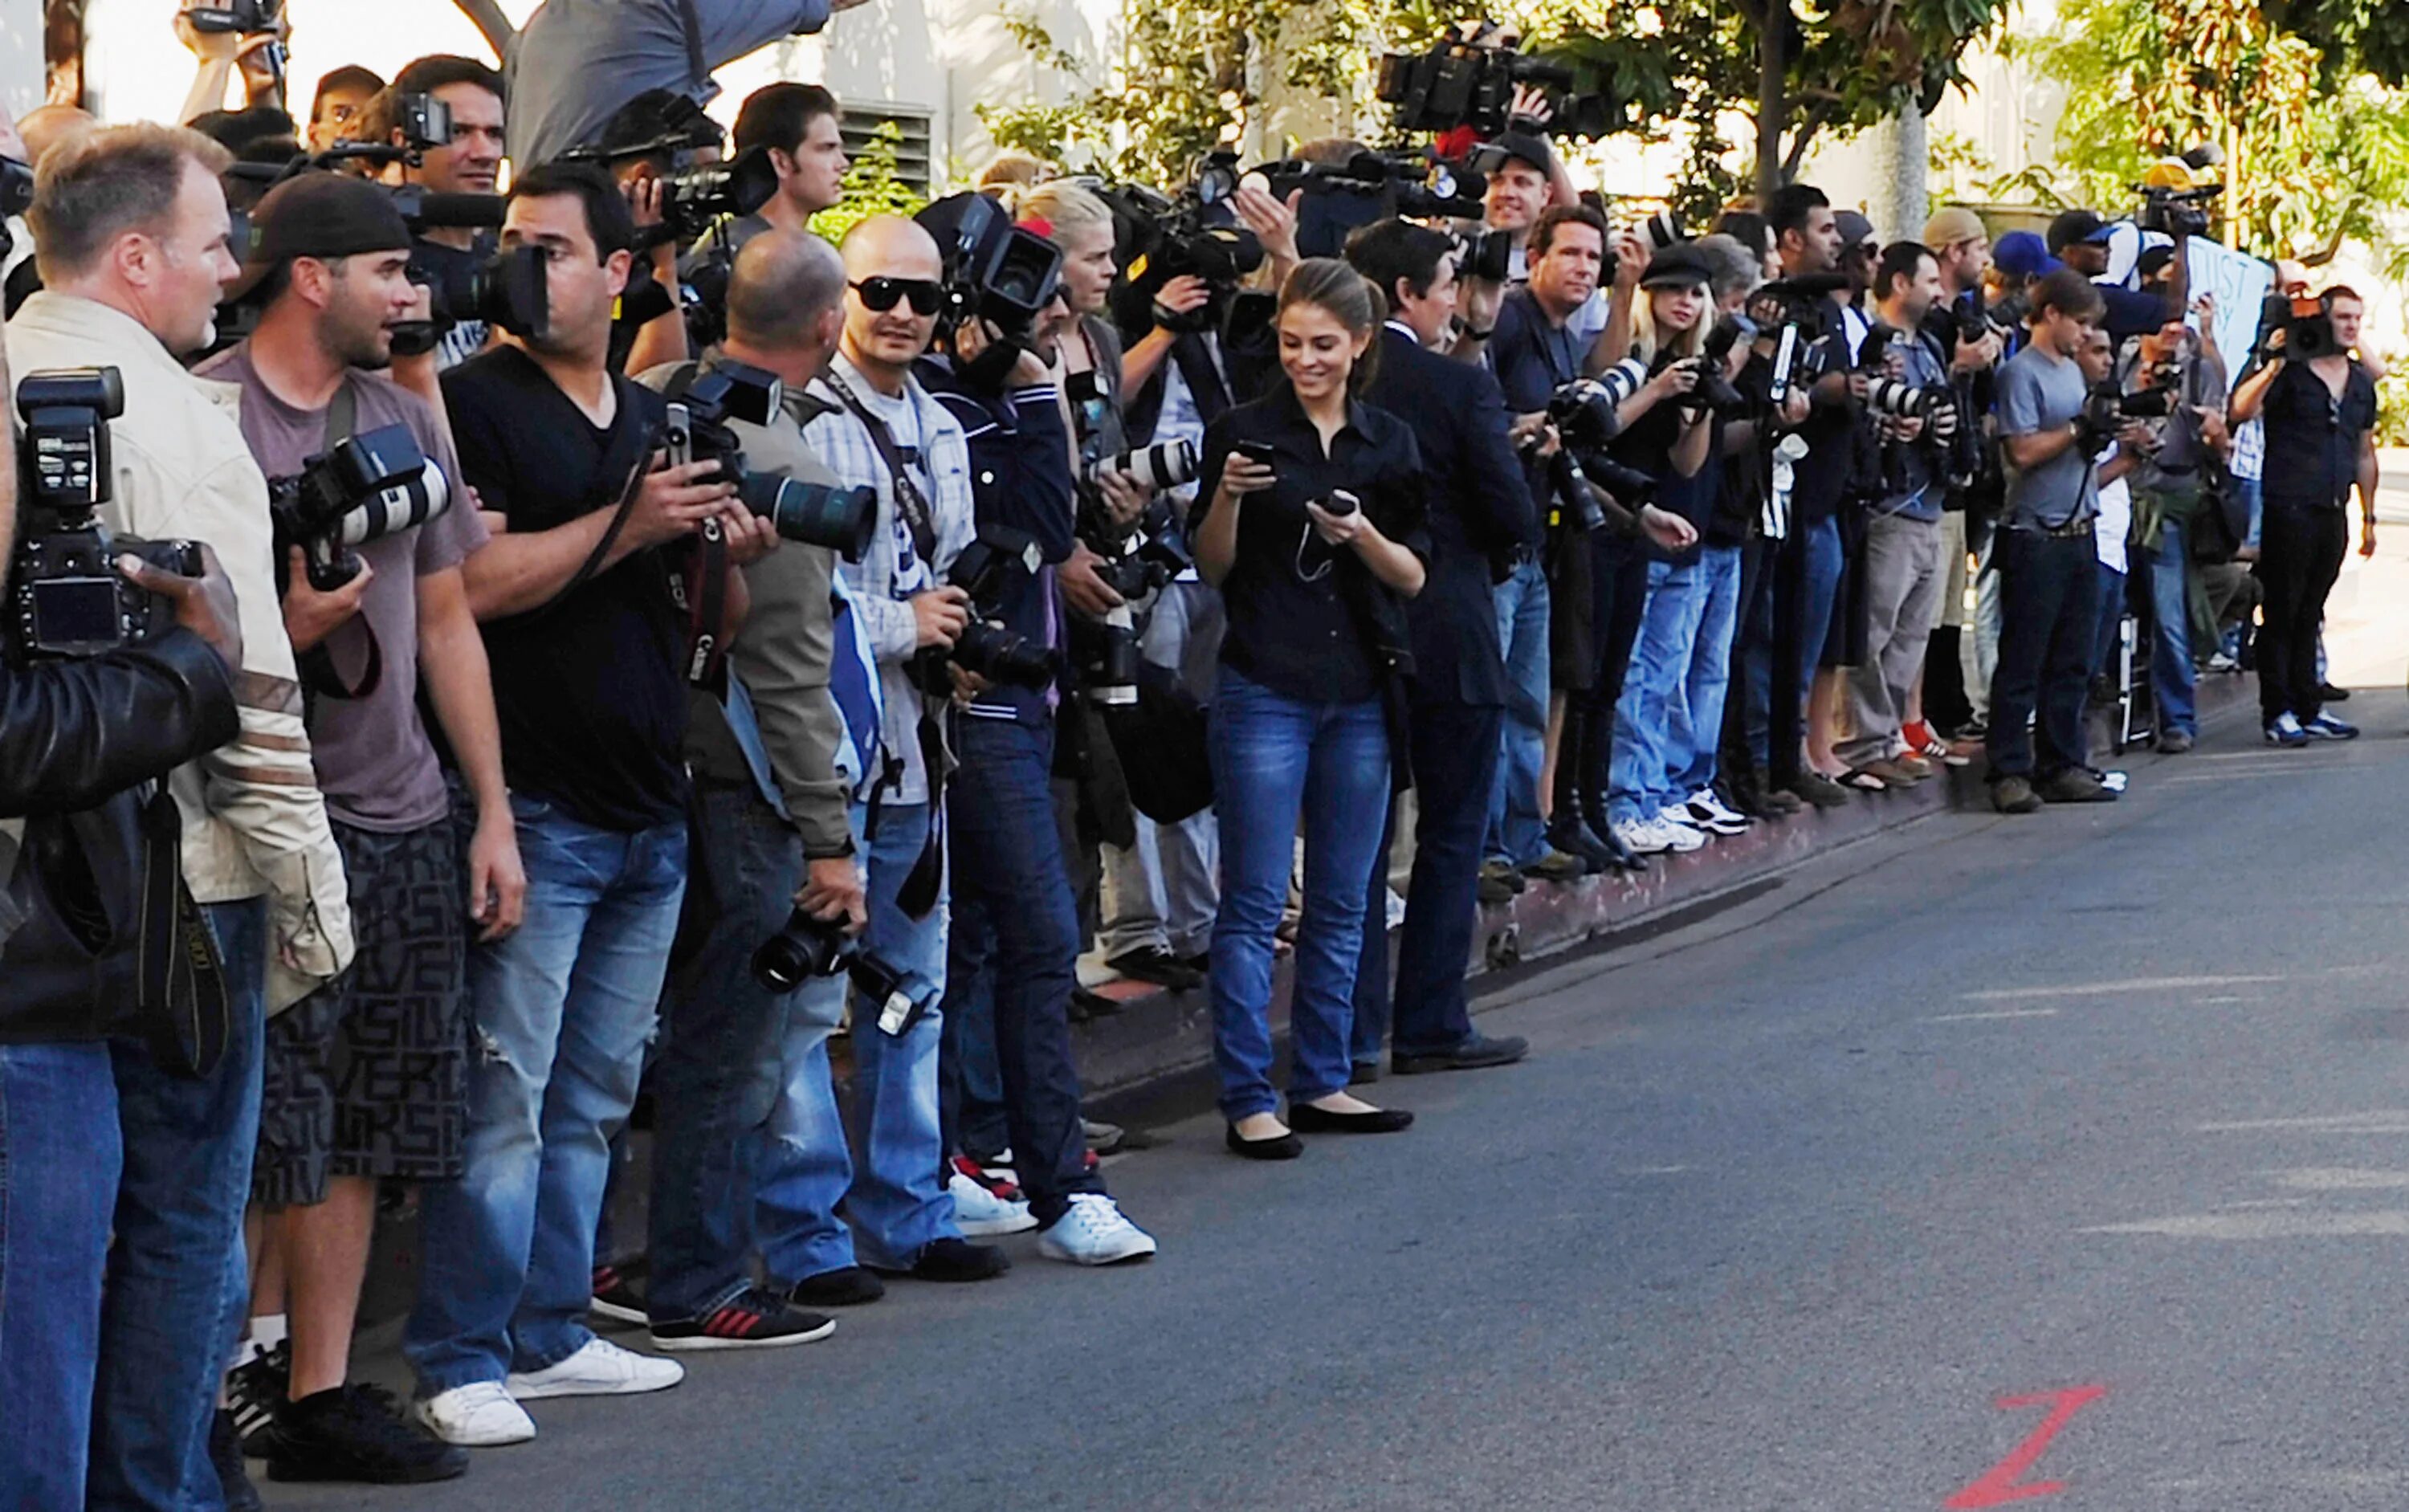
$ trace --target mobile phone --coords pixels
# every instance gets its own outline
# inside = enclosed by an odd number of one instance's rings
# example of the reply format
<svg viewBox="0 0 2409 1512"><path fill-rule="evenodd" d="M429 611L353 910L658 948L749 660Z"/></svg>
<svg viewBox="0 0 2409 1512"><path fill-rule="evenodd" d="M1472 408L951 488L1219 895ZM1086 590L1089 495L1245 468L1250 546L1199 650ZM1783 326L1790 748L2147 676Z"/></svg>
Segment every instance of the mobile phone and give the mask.
<svg viewBox="0 0 2409 1512"><path fill-rule="evenodd" d="M1353 515L1361 506L1357 496L1344 489L1334 489L1326 500L1320 501L1320 506L1326 513L1338 517Z"/></svg>
<svg viewBox="0 0 2409 1512"><path fill-rule="evenodd" d="M1271 444L1256 441L1240 440L1233 444L1233 453L1259 466L1269 468L1276 466L1276 450Z"/></svg>

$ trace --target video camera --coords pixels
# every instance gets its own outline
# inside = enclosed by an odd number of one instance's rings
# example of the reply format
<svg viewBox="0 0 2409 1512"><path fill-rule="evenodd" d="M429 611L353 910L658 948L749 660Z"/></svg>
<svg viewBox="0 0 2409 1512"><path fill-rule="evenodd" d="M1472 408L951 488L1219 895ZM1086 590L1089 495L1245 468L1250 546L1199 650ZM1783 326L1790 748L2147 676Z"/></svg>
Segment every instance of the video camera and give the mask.
<svg viewBox="0 0 2409 1512"><path fill-rule="evenodd" d="M1394 108L1399 131L1447 133L1464 126L1484 137L1508 130L1516 87L1534 84L1546 91L1552 112L1546 124L1551 134L1588 138L1605 135L1611 125L1609 101L1602 95L1576 94L1577 77L1568 65L1519 51L1515 34L1485 22L1464 23L1421 54L1387 54L1380 60L1374 88L1377 99Z"/></svg>
<svg viewBox="0 0 2409 1512"><path fill-rule="evenodd" d="M671 392L664 439L669 467L715 461L719 470L711 480L734 484L738 498L754 515L770 521L782 539L829 549L858 562L870 544L876 520L876 492L869 487L844 488L798 481L779 473L749 471L739 437L727 425L731 419L765 427L776 424L784 409L784 387L774 374L724 358L711 367L697 369L680 389Z"/></svg>
<svg viewBox="0 0 2409 1512"><path fill-rule="evenodd" d="M397 324L393 328L393 351L399 356L422 355L433 350L442 333L462 323L483 322L522 338L541 338L549 324L548 283L541 248L525 247L498 252L481 263L414 254L409 270L411 281L429 290L430 303L428 319ZM481 199L487 196L454 195L427 199Z"/></svg>
<svg viewBox="0 0 2409 1512"><path fill-rule="evenodd" d="M2341 354L2344 349L2337 342L2328 308L2322 299L2313 296L2293 297L2281 294L2271 294L2262 301L2258 351L2262 359L2279 357L2301 361L2312 361L2321 357ZM2275 331L2285 333L2280 345L2272 340Z"/></svg>
<svg viewBox="0 0 2409 1512"><path fill-rule="evenodd" d="M254 36L274 32L279 27L283 0L227 0L223 7L190 5L183 11L195 33ZM279 39L260 50L270 74L280 103L284 90L287 55L284 44Z"/></svg>
<svg viewBox="0 0 2409 1512"><path fill-rule="evenodd" d="M167 571L193 577L203 571L200 548L187 540L149 541L111 533L96 517L99 507L110 500L114 473L108 423L123 413L123 378L116 367L37 371L23 377L16 399L23 428L21 449L25 523L7 581L11 651L20 659L84 657L151 642L174 626L171 603L128 582L116 568L117 557L129 554Z"/></svg>
<svg viewBox="0 0 2409 1512"><path fill-rule="evenodd" d="M1236 223L1227 202L1237 186L1234 152L1218 152L1208 155L1193 187L1176 199L1145 186L1132 185L1098 189L1114 212L1117 261L1122 271L1116 295L1119 325L1133 331L1157 324L1176 332L1198 332L1230 327L1241 280L1262 266L1265 254L1255 234ZM1204 281L1212 296L1195 310L1161 316L1154 310L1154 295L1172 280L1192 276Z"/></svg>
<svg viewBox="0 0 2409 1512"><path fill-rule="evenodd" d="M1482 216L1486 180L1479 173L1417 156L1362 151L1342 165L1320 165L1291 160L1262 166L1246 176L1282 202L1302 189L1296 235L1299 252L1307 257L1342 257L1349 234L1364 225L1391 218L1478 220ZM1502 265L1492 281L1503 281ZM1510 250L1509 236L1502 243Z"/></svg>
<svg viewBox="0 0 2409 1512"><path fill-rule="evenodd" d="M775 195L779 181L766 148L757 148L729 161L708 164L657 176L662 221L660 238L683 243L698 238L718 220L751 215Z"/></svg>
<svg viewBox="0 0 2409 1512"><path fill-rule="evenodd" d="M289 554L295 545L303 549L307 580L317 593L331 593L350 583L363 568L353 548L426 523L442 514L451 503L447 478L424 453L407 425L394 425L347 439L323 454L308 458L300 474L268 481L280 598L289 587Z"/></svg>
<svg viewBox="0 0 2409 1512"><path fill-rule="evenodd" d="M1061 655L1054 648L1039 645L998 623L1009 596L1044 566L1042 550L1033 535L1014 528L991 525L981 526L974 540L957 557L947 581L966 593L971 600L969 624L951 648L932 647L918 654L914 670L921 688L932 696L951 698L954 688L947 669L949 664L991 682L1035 689L1052 685L1061 670Z"/></svg>
<svg viewBox="0 0 2409 1512"><path fill-rule="evenodd" d="M2210 204L2223 193L2224 186L2216 180L2214 171L2225 163L2221 150L2214 143L2202 143L2175 157L2163 158L2152 166L2142 184L2133 187L2143 196L2143 208L2136 219L2141 229L2174 238L2205 237L2211 229Z"/></svg>
<svg viewBox="0 0 2409 1512"><path fill-rule="evenodd" d="M786 924L756 948L749 966L755 978L766 990L782 995L794 990L806 981L845 972L854 987L879 1006L875 1021L881 1031L892 1037L905 1032L942 999L941 991L897 970L844 930L841 922L818 918L796 907Z"/></svg>
<svg viewBox="0 0 2409 1512"><path fill-rule="evenodd" d="M993 198L974 193L961 193L932 203L914 217L939 245L944 262L945 302L938 310L937 332L941 339L972 321L985 321L1002 336L962 370L963 379L977 390L998 391L1019 354L1033 343L1038 318L1056 296L1062 262L1061 252L1051 241L1016 224Z"/></svg>

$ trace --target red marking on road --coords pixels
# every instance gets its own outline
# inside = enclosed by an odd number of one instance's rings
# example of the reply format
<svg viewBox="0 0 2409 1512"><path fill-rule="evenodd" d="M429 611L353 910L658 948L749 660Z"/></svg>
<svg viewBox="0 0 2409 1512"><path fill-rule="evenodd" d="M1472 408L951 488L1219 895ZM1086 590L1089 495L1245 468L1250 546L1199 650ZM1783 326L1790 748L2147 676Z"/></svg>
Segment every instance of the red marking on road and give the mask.
<svg viewBox="0 0 2409 1512"><path fill-rule="evenodd" d="M2063 1480L2019 1484L2020 1478L2033 1467L2051 1442L2084 1406L2106 1393L2106 1387L2097 1385L1999 1399L1996 1404L2004 1411L2048 1404L2053 1409L2033 1433L1989 1471L1941 1504L1950 1512L1989 1508L2065 1490Z"/></svg>

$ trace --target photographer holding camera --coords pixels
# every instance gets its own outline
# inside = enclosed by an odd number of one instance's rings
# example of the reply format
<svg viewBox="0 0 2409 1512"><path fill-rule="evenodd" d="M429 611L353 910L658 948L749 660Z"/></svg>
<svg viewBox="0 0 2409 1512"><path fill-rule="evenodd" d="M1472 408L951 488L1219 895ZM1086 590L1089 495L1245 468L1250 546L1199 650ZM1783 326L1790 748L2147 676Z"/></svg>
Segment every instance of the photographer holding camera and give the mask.
<svg viewBox="0 0 2409 1512"><path fill-rule="evenodd" d="M738 159L757 151L764 151L776 176L777 191L757 210L729 220L706 231L686 257L687 267L724 250L732 254L753 238L771 228L808 234L812 218L842 202L844 177L850 166L843 141L841 107L827 88L815 84L781 80L755 92L743 102L733 130L732 151Z"/></svg>
<svg viewBox="0 0 2409 1512"><path fill-rule="evenodd" d="M264 1011L283 1008L350 964L352 943L342 868L312 773L293 653L275 604L267 486L225 404L226 389L188 375L177 357L208 346L224 284L236 275L225 203L215 176L227 160L216 144L182 129L140 125L104 129L57 147L43 159L32 212L46 290L30 297L7 328L10 367L19 372L110 367L122 380L122 416L108 423L116 465L97 521L111 530L163 542L180 536L216 547L242 604L241 737L234 743L175 771L168 784L183 819L182 872L219 942L231 1004L227 1054L205 1076L180 1077L139 1056L115 1059L129 1155L116 1224L119 1253L145 1256L145 1264L109 1286L107 1307L126 1310L156 1346L104 1361L94 1403L94 1501L158 1504L215 1498L206 1444L232 1295L197 1278L226 1275L238 1249L258 1116L258 1067ZM43 523L26 519L20 535L32 543Z"/></svg>
<svg viewBox="0 0 2409 1512"><path fill-rule="evenodd" d="M252 338L197 369L197 375L239 386L244 438L270 483L285 560L283 619L314 700L309 715L314 765L344 862L359 958L351 972L277 1017L269 1027L253 1199L265 1212L253 1317L289 1316L289 1353L235 1381L274 1417L267 1459L276 1479L422 1481L465 1471L466 1455L403 1426L371 1393L347 1383L348 1359L382 1180L441 1183L459 1177L468 1054L467 949L471 922L491 941L518 926L525 894L484 649L462 583L461 564L488 539L473 508L444 506L458 469L449 430L430 407L381 374L392 363L393 329L413 308L409 230L387 193L363 180L313 171L283 182L260 204L251 270L261 279L262 315ZM340 458L312 464L354 439L390 448L405 438L418 467L371 491L331 481ZM417 700L423 684L476 809L455 830L450 794ZM355 552L336 542L374 530Z"/></svg>
<svg viewBox="0 0 2409 1512"><path fill-rule="evenodd" d="M418 1418L446 1442L473 1447L523 1441L535 1433L521 1400L651 1391L677 1384L683 1367L599 1340L585 1324L611 1136L628 1116L687 879L687 635L725 635L680 607L725 592L730 620L740 619L743 583L735 567L765 547L768 528L732 500L714 462L654 466L667 411L662 399L607 367L613 306L627 284L635 233L623 195L593 168L556 164L519 175L510 197L502 245L539 249L545 266L550 322L541 334L509 338L444 376L465 483L475 490L494 535L465 565L466 590L486 641L512 807L529 886L524 925L470 951L469 987L474 1030L463 1177L423 1193L424 1268L403 1345L419 1380ZM727 542L725 569L697 539L714 521Z"/></svg>
<svg viewBox="0 0 2409 1512"><path fill-rule="evenodd" d="M2357 727L2328 712L2317 667L2317 641L2326 603L2350 543L2346 511L2352 488L2359 489L2362 557L2374 554L2378 465L2373 436L2379 408L2373 379L2355 353L2365 307L2356 291L2336 285L2315 301L2295 300L2292 321L2271 337L2269 360L2233 394L2230 414L2235 425L2264 416L2265 445L2258 576L2266 589L2257 661L2265 739L2285 747L2357 736Z"/></svg>
<svg viewBox="0 0 2409 1512"><path fill-rule="evenodd" d="M393 168L401 182L435 195L496 195L504 157L505 97L502 77L477 60L453 55L431 55L409 63L368 108L368 120L385 122L387 139L395 147L408 145L403 128L388 120L395 101L422 94L449 110L450 137L446 142L418 150L414 163L405 161ZM490 257L497 240L493 232L470 226L438 224L420 228L411 244L411 269L414 281L461 288ZM455 319L438 337L436 369L447 371L489 345L494 328L483 319Z"/></svg>
<svg viewBox="0 0 2409 1512"><path fill-rule="evenodd" d="M1836 752L1854 780L1866 774L1895 787L1925 775L1900 758L1925 755L1906 734L1946 575L1940 559L1948 453L1961 412L1941 346L1924 326L1943 294L1934 252L1918 242L1895 242L1882 251L1874 274L1875 325L1860 365L1883 368L1868 397L1886 433L1882 445L1882 486L1866 517L1862 593L1868 622L1866 656L1846 674L1853 735Z"/></svg>
<svg viewBox="0 0 2409 1512"><path fill-rule="evenodd" d="M2127 345L2112 382L2158 416L2151 422L2157 446L2133 457L2131 542L2146 554L2153 647L2149 661L2159 752L2175 755L2190 750L2198 738L2194 640L2215 633L2204 598L2196 616L2193 602L2201 598L2192 552L2201 509L2221 507L2208 484L2229 441L2224 410L2229 384L2224 366L2177 315Z"/></svg>

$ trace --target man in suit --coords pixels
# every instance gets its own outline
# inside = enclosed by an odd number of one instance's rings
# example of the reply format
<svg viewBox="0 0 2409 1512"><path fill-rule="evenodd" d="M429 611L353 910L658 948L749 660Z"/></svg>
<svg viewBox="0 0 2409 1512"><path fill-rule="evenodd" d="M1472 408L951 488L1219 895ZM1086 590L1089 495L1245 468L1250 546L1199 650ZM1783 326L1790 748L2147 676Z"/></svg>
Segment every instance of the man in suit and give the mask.
<svg viewBox="0 0 2409 1512"><path fill-rule="evenodd" d="M1391 308L1366 402L1412 418L1430 483L1428 509L1432 553L1426 587L1407 608L1417 672L1409 698L1409 741L1418 800L1416 847L1396 986L1392 1069L1401 1073L1481 1068L1520 1060L1528 1047L1522 1038L1482 1036L1470 1024L1464 988L1483 842L1500 750L1500 729L1507 688L1491 587L1497 572L1537 543L1536 514L1510 440L1504 394L1485 367L1448 360L1434 350L1451 334L1457 300L1456 246L1447 235L1399 219L1365 226L1349 238L1346 256L1382 293ZM1375 874L1367 880L1367 919L1357 979L1352 1054L1356 1082L1376 1079L1382 1032L1390 1018L1386 907L1389 841L1384 839Z"/></svg>

